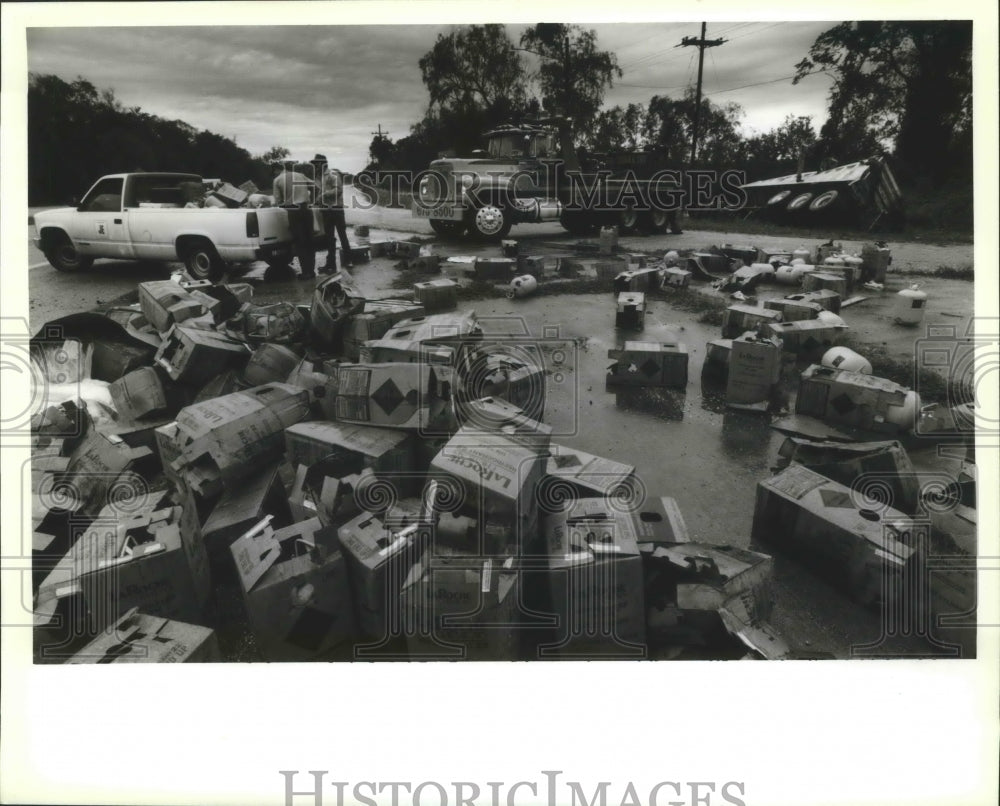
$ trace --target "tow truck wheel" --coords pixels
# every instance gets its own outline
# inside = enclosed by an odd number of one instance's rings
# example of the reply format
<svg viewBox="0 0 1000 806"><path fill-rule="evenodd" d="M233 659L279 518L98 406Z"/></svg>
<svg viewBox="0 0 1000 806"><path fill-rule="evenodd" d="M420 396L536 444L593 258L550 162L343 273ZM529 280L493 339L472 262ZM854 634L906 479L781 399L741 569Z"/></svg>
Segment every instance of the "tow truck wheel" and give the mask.
<svg viewBox="0 0 1000 806"><path fill-rule="evenodd" d="M651 210L645 212L640 215L638 225L641 230L648 234L661 234L666 231L668 224L668 215L666 211L662 210Z"/></svg>
<svg viewBox="0 0 1000 806"><path fill-rule="evenodd" d="M620 235L631 234L637 230L639 223L639 213L635 209L630 207L620 212L618 216L618 231Z"/></svg>
<svg viewBox="0 0 1000 806"><path fill-rule="evenodd" d="M187 271L192 278L198 280L208 280L215 281L221 278L224 270L224 266L222 261L211 242L204 238L200 238L189 242L184 252L184 264Z"/></svg>
<svg viewBox="0 0 1000 806"><path fill-rule="evenodd" d="M512 226L511 216L501 207L492 203L486 203L474 210L471 216L470 231L485 240L497 240L507 236Z"/></svg>
<svg viewBox="0 0 1000 806"><path fill-rule="evenodd" d="M80 254L66 234L60 232L58 236L52 238L44 251L45 256L49 263L57 270L63 272L71 272L84 271L92 265L93 259Z"/></svg>
<svg viewBox="0 0 1000 806"><path fill-rule="evenodd" d="M444 238L458 238L463 234L466 228L465 222L461 221L434 219L430 219L429 222L431 227L435 233Z"/></svg>

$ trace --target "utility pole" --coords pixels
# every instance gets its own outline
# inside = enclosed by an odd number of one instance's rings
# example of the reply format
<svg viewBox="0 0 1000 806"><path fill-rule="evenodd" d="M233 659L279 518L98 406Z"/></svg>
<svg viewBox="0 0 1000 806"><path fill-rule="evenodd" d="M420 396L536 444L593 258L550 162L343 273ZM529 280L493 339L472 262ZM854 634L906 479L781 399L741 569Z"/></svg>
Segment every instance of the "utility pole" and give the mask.
<svg viewBox="0 0 1000 806"><path fill-rule="evenodd" d="M389 136L389 132L382 132L381 128L381 124L379 123L377 132L371 132L370 134L376 136L380 139L382 139Z"/></svg>
<svg viewBox="0 0 1000 806"><path fill-rule="evenodd" d="M699 137L699 127L700 121L704 52L706 48L720 46L728 40L722 39L706 40L706 34L707 22L701 22L701 36L697 39L693 37L684 37L678 46L698 46L699 52L698 75L696 89L696 102L694 114L691 159L691 164L695 162Z"/></svg>

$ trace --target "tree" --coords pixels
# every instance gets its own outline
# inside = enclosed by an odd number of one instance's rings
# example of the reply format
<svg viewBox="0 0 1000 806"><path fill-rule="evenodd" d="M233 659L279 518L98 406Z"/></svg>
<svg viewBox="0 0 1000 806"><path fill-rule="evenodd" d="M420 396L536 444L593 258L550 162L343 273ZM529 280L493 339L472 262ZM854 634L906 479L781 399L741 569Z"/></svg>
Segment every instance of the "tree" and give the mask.
<svg viewBox="0 0 1000 806"><path fill-rule="evenodd" d="M763 179L794 172L797 168L799 155L803 156L806 170L814 170L821 167L815 151L817 136L810 117L788 115L780 126L768 132L747 138L746 143L747 157L745 167L748 177L752 180Z"/></svg>
<svg viewBox="0 0 1000 806"><path fill-rule="evenodd" d="M971 167L971 154L967 150L972 121L971 93L972 24L967 21L844 22L822 33L812 45L808 56L796 65L796 82L815 72L831 72L835 81L830 93L829 120L820 133L825 148L863 158L859 145L869 146L872 141L894 146L896 156L913 172L930 176L938 183L954 173L956 162Z"/></svg>
<svg viewBox="0 0 1000 806"><path fill-rule="evenodd" d="M520 112L526 102L526 84L524 67L518 54L503 25L493 24L461 28L446 35L439 35L432 49L420 59L419 64L423 81L429 91L431 106L452 110L473 109L486 112L492 117L504 117Z"/></svg>
<svg viewBox="0 0 1000 806"><path fill-rule="evenodd" d="M520 41L522 47L540 56L542 60L538 69L533 75L541 84L544 106L551 112L556 112L571 118L573 131L578 135L592 127L603 103L605 90L613 85L614 79L623 75L614 53L598 50L595 31L560 23L540 23L523 32Z"/></svg>
<svg viewBox="0 0 1000 806"><path fill-rule="evenodd" d="M601 152L641 148L645 141L642 130L646 112L644 105L631 103L626 107L616 106L599 112L591 129L584 137L584 144L590 151Z"/></svg>
<svg viewBox="0 0 1000 806"><path fill-rule="evenodd" d="M643 125L643 134L649 146L661 154L668 164L678 168L688 165L696 101L694 89L690 87L682 99L673 99L667 96L653 96L650 100ZM738 128L743 109L737 104L731 103L720 106L703 97L701 101L701 134L698 155L699 165L725 169L741 165L745 157L745 143Z"/></svg>
<svg viewBox="0 0 1000 806"><path fill-rule="evenodd" d="M287 159L290 155L290 150L281 146L273 146L262 154L255 158L267 164L269 164Z"/></svg>

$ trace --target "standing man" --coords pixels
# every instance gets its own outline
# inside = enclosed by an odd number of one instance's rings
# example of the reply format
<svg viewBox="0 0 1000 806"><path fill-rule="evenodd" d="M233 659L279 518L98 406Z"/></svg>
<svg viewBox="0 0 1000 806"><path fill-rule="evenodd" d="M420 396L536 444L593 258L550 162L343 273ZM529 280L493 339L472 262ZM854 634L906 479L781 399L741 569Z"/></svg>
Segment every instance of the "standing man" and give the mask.
<svg viewBox="0 0 1000 806"><path fill-rule="evenodd" d="M313 215L310 206L318 186L304 174L293 169L291 161L281 165L282 171L276 175L273 186L274 205L286 209L295 253L297 257L303 279L315 279L315 251L313 243Z"/></svg>
<svg viewBox="0 0 1000 806"><path fill-rule="evenodd" d="M325 265L319 267L319 272L331 274L337 270L336 251L336 244L338 235L344 254L343 264L345 268L353 267L350 257L350 246L347 235L343 195L343 178L341 172L335 168L329 168L326 157L321 154L316 154L313 161L320 191L319 201L324 229L324 236L328 251Z"/></svg>

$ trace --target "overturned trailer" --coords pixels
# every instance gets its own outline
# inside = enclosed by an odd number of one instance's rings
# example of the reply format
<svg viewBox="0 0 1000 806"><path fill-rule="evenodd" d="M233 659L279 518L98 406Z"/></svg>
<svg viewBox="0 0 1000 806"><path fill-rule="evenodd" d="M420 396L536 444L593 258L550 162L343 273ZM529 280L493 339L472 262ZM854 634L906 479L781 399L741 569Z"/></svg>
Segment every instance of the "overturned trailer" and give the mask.
<svg viewBox="0 0 1000 806"><path fill-rule="evenodd" d="M749 183L742 186L748 195L748 213L760 212L788 224L813 224L822 221L840 221L858 224L872 230L877 224L892 228L902 224L903 197L888 161L883 157L873 157L822 171L803 172Z"/></svg>

